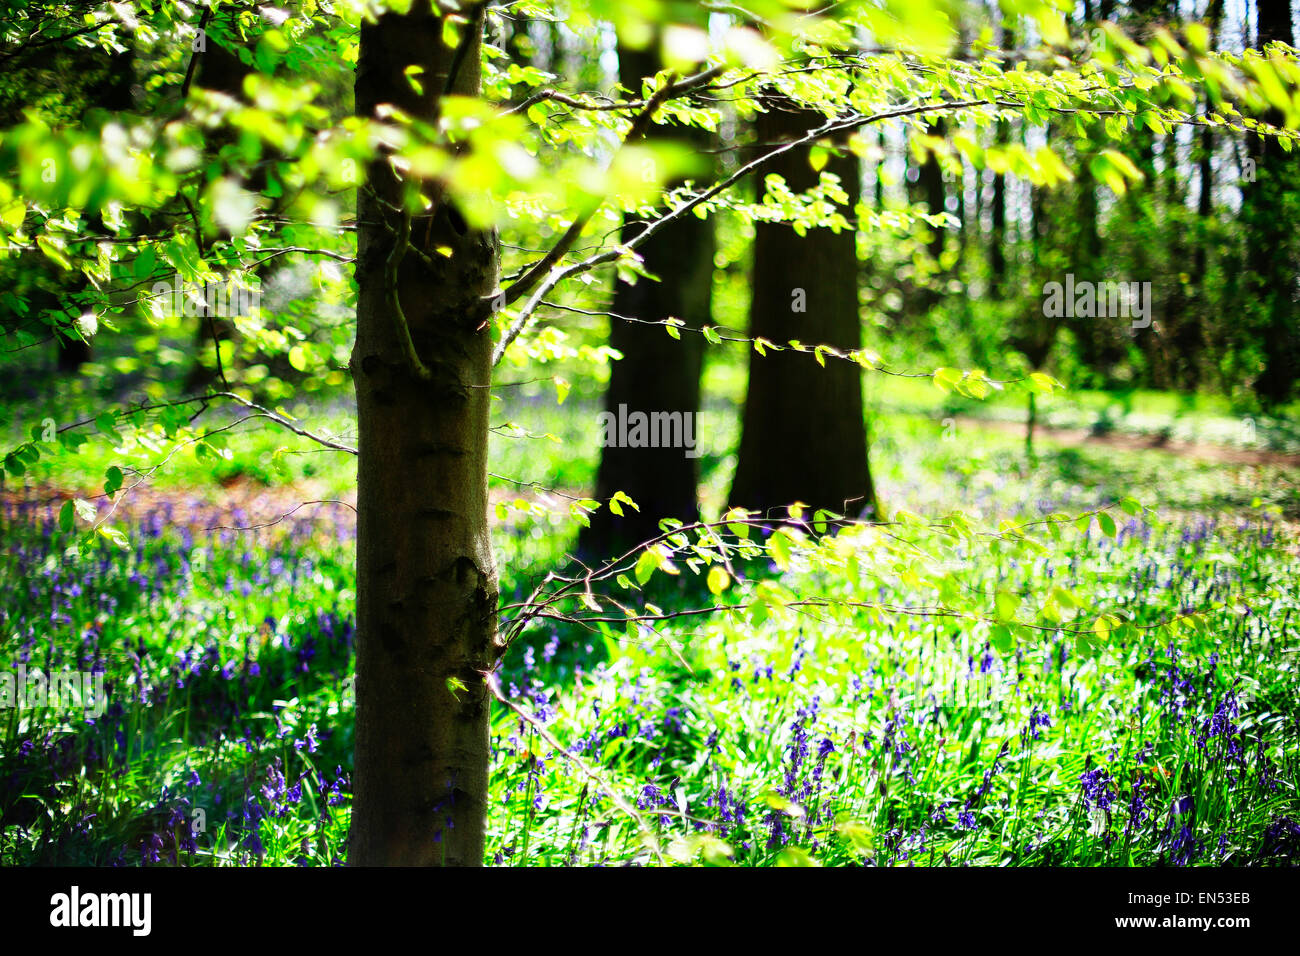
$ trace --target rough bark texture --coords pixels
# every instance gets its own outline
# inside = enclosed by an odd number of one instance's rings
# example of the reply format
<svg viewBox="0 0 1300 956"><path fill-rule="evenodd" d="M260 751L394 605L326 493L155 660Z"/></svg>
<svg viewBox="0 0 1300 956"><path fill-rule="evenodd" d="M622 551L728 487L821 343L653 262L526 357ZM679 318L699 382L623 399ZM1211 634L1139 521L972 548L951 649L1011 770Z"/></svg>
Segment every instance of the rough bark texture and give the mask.
<svg viewBox="0 0 1300 956"><path fill-rule="evenodd" d="M489 699L484 677L495 657L497 581L487 526L487 447L491 341L471 317L475 301L495 288L499 255L495 234L472 231L458 212L428 185L433 210L412 220L411 248L425 252L450 246L451 257L433 253L427 263L412 250L403 257L396 284L414 344L431 377L422 380L405 357L385 281L386 263L394 245L401 191L386 162L372 164L368 185L360 190L357 335L351 361L359 418L357 593L358 632L355 791L349 861L353 865L482 865L488 767ZM443 45L440 18L418 2L407 15L387 14L363 28L356 86L357 114L371 117L377 104L390 103L425 119L434 117L455 52ZM451 89L466 96L478 93L480 63L477 37L464 55ZM417 97L402 73L409 64L423 66L424 96Z"/></svg>
<svg viewBox="0 0 1300 956"><path fill-rule="evenodd" d="M875 501L868 466L860 368L852 363L829 358L822 368L810 355L788 350L761 356L750 350L748 388L737 469L730 498L733 505L769 511L797 501L838 512L856 513ZM780 344L794 338L810 345L827 344L846 350L861 347L857 275L856 236L852 229L836 234L825 228L812 229L801 239L787 223L758 223L755 234L750 333ZM766 143L788 141L806 133L822 117L775 103L757 119L759 141ZM768 169L780 174L792 190L803 192L818 181L805 148L785 152ZM829 161L827 170L838 175L849 197L849 215L853 217L860 191L858 160L848 153Z"/></svg>
<svg viewBox="0 0 1300 956"><path fill-rule="evenodd" d="M669 517L688 522L697 520L697 459L686 457L683 447L610 447L602 449L595 496L603 502L621 490L636 502L640 511L626 507L621 518L602 508L580 536L579 554L596 560L617 555L660 533L659 520ZM709 322L715 245L712 221L686 216L667 227L659 236L639 249L646 268L658 281L642 278L632 285L616 279L611 311L616 315L658 323L672 316L697 329ZM625 356L613 365L604 408L616 416L621 404L629 411L664 412L695 416L699 409L704 343L700 335L686 334L676 341L661 328L612 318L610 344ZM640 91L642 77L653 76L661 67L654 53L620 49L620 82L629 90ZM652 125L647 137L689 136L698 142L706 138L700 132ZM624 239L629 239L645 227L636 222L624 227ZM699 447L698 427L693 434Z"/></svg>

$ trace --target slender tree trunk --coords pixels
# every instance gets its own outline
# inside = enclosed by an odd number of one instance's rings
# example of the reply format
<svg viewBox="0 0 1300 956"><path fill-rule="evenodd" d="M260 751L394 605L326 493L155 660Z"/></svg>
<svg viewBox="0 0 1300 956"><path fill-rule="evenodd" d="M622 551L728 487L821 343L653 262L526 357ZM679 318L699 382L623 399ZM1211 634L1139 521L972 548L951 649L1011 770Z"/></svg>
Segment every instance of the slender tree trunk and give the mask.
<svg viewBox="0 0 1300 956"><path fill-rule="evenodd" d="M472 230L432 183L424 188L433 208L412 218L410 244L429 256L404 255L397 274L397 291L417 354L430 373L424 381L405 356L385 276L397 229L403 190L382 158L371 166L359 203L357 336L351 359L359 422L357 582L358 627L354 797L349 862L355 865L482 865L489 756L489 697L484 676L496 659L497 579L487 525L487 450L491 341L471 317L476 301L496 288L499 251L495 234ZM405 16L389 12L362 28L356 87L357 114L370 117L379 103L392 103L419 118L434 119L454 54L443 42L441 17L418 1ZM449 88L462 95L477 95L480 81L480 20L453 81ZM410 64L423 67L424 94L416 95L403 73Z"/></svg>
<svg viewBox="0 0 1300 956"><path fill-rule="evenodd" d="M132 87L135 81L133 50L128 49L111 54L108 59L103 82L96 86L94 94L82 116L82 123L88 122L87 114L94 110L105 110L113 112L128 112L133 106ZM93 358L93 345L84 339L56 337L57 347L57 368L61 373L74 373ZM101 212L93 211L88 214L88 224L93 232L106 236L113 232L105 227ZM90 286L84 274L75 273L78 293L84 291Z"/></svg>
<svg viewBox="0 0 1300 956"><path fill-rule="evenodd" d="M194 360L185 379L184 388L187 392L202 391L218 383L222 343L236 339L235 324L231 317L211 315L202 306L196 319L194 346ZM192 54L197 57L195 84L203 88L218 91L239 99L243 99L243 81L254 69L242 61L237 54L225 48L211 37L206 37L203 50ZM221 146L233 140L230 131L219 130L209 135L208 148L214 155ZM201 233L195 237L201 252L205 247L205 241ZM208 364L207 348L213 348L213 362ZM264 183L250 183L250 188L260 188ZM200 229L199 224L192 224L196 231Z"/></svg>
<svg viewBox="0 0 1300 956"><path fill-rule="evenodd" d="M841 513L856 513L875 501L868 465L860 369L853 363L828 358L824 369L809 355L788 350L761 356L752 351L738 462L730 499L733 505L773 512L795 501ZM801 239L787 223L758 223L755 235L750 332L782 345L791 339L854 350L861 343L857 275L856 238L853 229L836 234L825 228L812 229ZM777 100L757 120L759 139L766 144L787 141L803 134L823 117ZM817 182L805 148L788 151L771 165L793 191L804 191ZM860 192L858 160L847 152L830 160L826 169L838 175L849 197L850 210L856 209Z"/></svg>
<svg viewBox="0 0 1300 956"><path fill-rule="evenodd" d="M1255 383L1256 392L1266 405L1275 406L1288 400L1300 375L1300 333L1296 302L1298 294L1296 274L1294 228L1284 214L1296 166L1294 159L1282 150L1275 138L1251 136L1247 141L1254 164L1256 181L1244 186L1243 214L1247 227L1246 287L1251 298L1263 305L1263 337L1267 344L1264 367ZM1258 0L1258 48L1276 40L1290 45L1294 40L1289 0ZM1274 125L1283 125L1282 114L1274 112L1263 118Z"/></svg>
<svg viewBox="0 0 1300 956"><path fill-rule="evenodd" d="M1194 323L1196 341L1203 350L1206 345L1206 332L1209 325L1207 276L1209 269L1209 255L1210 231L1213 227L1212 217L1214 184L1212 162L1214 147L1214 139L1211 127L1207 123L1201 130L1199 138L1199 185L1197 212L1200 228L1195 245L1191 277L1191 287L1196 291L1197 301L1188 316L1189 322ZM1203 358L1190 367L1194 378L1189 384L1194 388L1199 386L1205 362ZM1212 112L1207 100L1206 111Z"/></svg>
<svg viewBox="0 0 1300 956"><path fill-rule="evenodd" d="M688 215L669 225L659 236L639 249L646 269L659 281L641 278L633 285L616 279L612 307L610 344L625 356L613 365L604 408L611 415L658 412L681 416L683 441L688 424L697 450L680 447L631 447L615 444L603 449L598 473L596 497L605 501L621 490L635 501L640 510L625 508L621 518L605 508L595 513L580 537L579 553L594 560L619 554L660 533L659 520L669 517L689 522L698 518L696 493L700 388L704 342L699 334L686 334L676 341L661 327L623 320L617 316L657 323L673 317L696 329L710 322L714 248L713 222ZM625 88L639 92L643 77L652 76L662 67L656 54L620 48L620 81ZM676 133L663 126L650 126L648 137L669 137ZM622 230L626 240L645 226L630 222ZM707 138L697 130L691 135L699 147Z"/></svg>
<svg viewBox="0 0 1300 956"><path fill-rule="evenodd" d="M929 214L933 216L946 212L946 188L941 167L937 156L930 154L920 168L920 183ZM928 252L937 264L941 261L946 246L947 229L937 226L931 226L932 235L928 245ZM940 118L934 122L931 128L932 135L941 138L945 137L946 123Z"/></svg>
<svg viewBox="0 0 1300 956"><path fill-rule="evenodd" d="M1006 295L1008 262L1007 255L1006 205L1006 174L994 173L990 206L991 231L989 244L990 290L993 298L1000 299ZM1002 22L1002 47L1004 51L1014 52L1017 41L1015 18L1009 18ZM1003 119L995 124L994 143L1001 148L1010 143L1012 133L1010 121Z"/></svg>
<svg viewBox="0 0 1300 956"><path fill-rule="evenodd" d="M956 204L955 215L958 221L957 240L958 249L957 270L961 271L966 249L970 238L971 225L965 187L965 167L963 159L959 168L952 176L953 192ZM978 214L975 221L978 222Z"/></svg>
<svg viewBox="0 0 1300 956"><path fill-rule="evenodd" d="M1034 445L1034 440L1038 417L1037 410L1036 393L1030 389L1027 395L1027 424L1025 442L1025 454L1028 465L1032 467L1036 465L1036 457Z"/></svg>
<svg viewBox="0 0 1300 956"><path fill-rule="evenodd" d="M1200 228L1194 250L1190 286L1195 291L1197 300L1187 315L1189 337L1194 336L1199 359L1189 366L1192 378L1188 385L1193 388L1199 387L1207 362L1201 355L1209 344L1207 330L1212 327L1210 320L1208 282L1210 231L1213 226L1213 171L1214 137L1212 128L1207 122L1200 131L1197 156L1199 185L1197 213ZM1222 0L1212 0L1205 15L1210 29L1210 46L1216 48L1223 7ZM1214 111L1208 97L1205 106L1206 115Z"/></svg>
<svg viewBox="0 0 1300 956"><path fill-rule="evenodd" d="M1035 282L1041 281L1042 267L1047 239L1051 228L1050 217L1047 211L1048 199L1048 192L1046 188L1030 184L1029 221L1030 251L1031 269ZM1052 139L1052 129L1049 124L1046 128L1046 140L1049 147ZM1025 128L1025 145L1028 146L1029 129Z"/></svg>
<svg viewBox="0 0 1300 956"><path fill-rule="evenodd" d="M1004 291L1007 267L1006 252L1006 192L1005 173L994 173L993 186L990 204L990 215L991 227L989 243L989 262L991 277L991 293L994 298L1001 298ZM998 141L1003 142L1003 122L998 123Z"/></svg>
<svg viewBox="0 0 1300 956"><path fill-rule="evenodd" d="M504 49L512 63L525 67L532 65L533 54L535 45L529 34L530 19L521 14L517 14L508 21L507 34L504 45Z"/></svg>
<svg viewBox="0 0 1300 956"><path fill-rule="evenodd" d="M1076 276L1093 282L1103 278L1099 271L1102 249L1099 221L1098 185L1089 165L1095 145L1092 138L1080 139L1077 154L1077 211L1079 225L1076 233L1070 264ZM1103 324L1081 317L1068 320L1068 324L1076 339L1079 356L1084 367L1108 376L1110 366L1118 359L1117 340Z"/></svg>
<svg viewBox="0 0 1300 956"><path fill-rule="evenodd" d="M1188 294L1191 283L1183 284L1181 266L1194 251L1189 246L1184 224L1189 221L1182 172L1179 167L1177 137L1172 131L1163 138L1166 213L1162 219L1166 223L1168 272L1171 273L1166 311L1168 345L1164 365L1169 387L1195 392L1199 375L1197 370L1202 356L1202 337L1197 311Z"/></svg>
<svg viewBox="0 0 1300 956"><path fill-rule="evenodd" d="M874 179L873 183L875 207L878 210L883 210L885 201L885 186L882 172L888 153L888 141L883 125L877 135L877 143L880 150L880 158L874 171Z"/></svg>

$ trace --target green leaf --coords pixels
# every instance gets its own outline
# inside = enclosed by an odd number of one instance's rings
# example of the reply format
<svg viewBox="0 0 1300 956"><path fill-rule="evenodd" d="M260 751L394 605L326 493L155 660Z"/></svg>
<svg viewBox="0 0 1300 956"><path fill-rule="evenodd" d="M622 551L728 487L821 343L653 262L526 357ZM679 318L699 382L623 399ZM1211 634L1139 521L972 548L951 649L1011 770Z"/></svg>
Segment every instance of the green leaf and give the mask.
<svg viewBox="0 0 1300 956"><path fill-rule="evenodd" d="M129 541L124 533L117 529L107 526L102 525L97 529L97 533L114 544L114 545L123 550L129 550L130 546Z"/></svg>
<svg viewBox="0 0 1300 956"><path fill-rule="evenodd" d="M958 369L947 367L942 367L935 370L933 374L933 384L943 392L951 392L954 388L956 384L962 377L962 372Z"/></svg>
<svg viewBox="0 0 1300 956"><path fill-rule="evenodd" d="M996 593L995 600L996 610L998 618L1004 621L1014 620L1021 601L1020 597L1008 589L1000 588Z"/></svg>
<svg viewBox="0 0 1300 956"><path fill-rule="evenodd" d="M156 262L156 251L152 245L145 245L137 254L134 261L132 271L134 278L139 279L144 279L152 275Z"/></svg>
<svg viewBox="0 0 1300 956"><path fill-rule="evenodd" d="M747 509L737 507L731 509L723 516L723 520L728 522L728 530L734 535L743 540L747 540L750 532L750 527L745 521L749 516Z"/></svg>
<svg viewBox="0 0 1300 956"><path fill-rule="evenodd" d="M44 236L37 237L37 246L45 255L65 270L72 270L72 264L62 252L62 240L56 242Z"/></svg>
<svg viewBox="0 0 1300 956"><path fill-rule="evenodd" d="M791 536L783 529L778 529L772 535L768 543L769 552L774 562L782 572L789 568L791 557L791 546L793 542Z"/></svg>
<svg viewBox="0 0 1300 956"><path fill-rule="evenodd" d="M27 211L27 207L24 202L15 200L3 205L0 209L0 221L14 231L20 230L24 223Z"/></svg>
<svg viewBox="0 0 1300 956"><path fill-rule="evenodd" d="M728 586L730 582L730 577L726 570L720 565L714 565L709 569L706 580L709 591L715 595L720 595Z"/></svg>
<svg viewBox="0 0 1300 956"><path fill-rule="evenodd" d="M112 497L122 486L124 478L122 470L118 466L112 465L106 471L106 480L104 486L104 492L106 496Z"/></svg>
<svg viewBox="0 0 1300 956"><path fill-rule="evenodd" d="M1065 387L1058 380L1044 373L1038 372L1033 372L1029 377L1031 384L1036 392L1043 394L1051 394L1054 389Z"/></svg>
<svg viewBox="0 0 1300 956"><path fill-rule="evenodd" d="M644 585L663 562L663 556L657 548L650 548L640 555L634 567L634 575L638 583Z"/></svg>
<svg viewBox="0 0 1300 956"><path fill-rule="evenodd" d="M991 644L1003 655L1009 655L1014 651L1015 645L1014 637L1010 628L1004 624L998 624L991 628L989 634Z"/></svg>
<svg viewBox="0 0 1300 956"><path fill-rule="evenodd" d="M1097 520L1101 531L1108 537L1116 537L1116 525L1114 519L1108 512L1102 511L1097 514Z"/></svg>
<svg viewBox="0 0 1300 956"><path fill-rule="evenodd" d="M622 505L626 504L639 512L639 507L634 500L630 498L627 494L620 490L615 492L608 504L611 513L621 517L624 513Z"/></svg>

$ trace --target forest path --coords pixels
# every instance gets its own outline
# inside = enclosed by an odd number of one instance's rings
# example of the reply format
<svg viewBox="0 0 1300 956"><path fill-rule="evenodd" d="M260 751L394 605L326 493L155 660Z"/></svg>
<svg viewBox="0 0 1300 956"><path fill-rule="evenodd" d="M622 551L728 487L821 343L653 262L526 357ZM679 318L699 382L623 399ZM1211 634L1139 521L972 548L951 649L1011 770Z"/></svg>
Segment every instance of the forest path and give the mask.
<svg viewBox="0 0 1300 956"><path fill-rule="evenodd" d="M1264 449L1253 449L1203 442L1176 441L1162 435L1109 432L1101 433L1085 428L1056 428L1040 425L1035 430L1035 441L1044 440L1060 445L1077 447L1088 445L1140 451L1158 451L1185 458L1241 465L1265 465L1300 468L1300 454ZM960 427L1024 435L1026 427L1023 423L959 415L956 420Z"/></svg>

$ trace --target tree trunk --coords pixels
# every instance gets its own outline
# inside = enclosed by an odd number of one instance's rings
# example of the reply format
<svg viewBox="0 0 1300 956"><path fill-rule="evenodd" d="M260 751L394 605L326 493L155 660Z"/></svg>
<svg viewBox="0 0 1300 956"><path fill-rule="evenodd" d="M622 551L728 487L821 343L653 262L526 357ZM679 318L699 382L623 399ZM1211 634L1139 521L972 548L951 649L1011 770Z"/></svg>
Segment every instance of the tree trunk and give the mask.
<svg viewBox="0 0 1300 956"><path fill-rule="evenodd" d="M788 350L761 355L750 351L748 387L736 475L730 495L731 504L768 511L798 501L815 508L853 514L874 503L874 492L868 466L860 367L850 362L828 358L823 368L811 356ZM786 223L757 223L755 235L750 333L783 345L794 338L810 345L828 344L845 350L859 348L861 341L857 276L856 236L852 229L836 234L825 228L812 229L802 238ZM795 139L824 118L781 101L768 101L769 111L758 114L758 140L769 144ZM795 191L807 190L818 181L805 147L786 152L770 166ZM831 159L826 170L838 175L849 197L849 210L856 211L860 190L858 160L848 153Z"/></svg>
<svg viewBox="0 0 1300 956"><path fill-rule="evenodd" d="M373 163L359 197L357 334L350 365L357 395L359 434L357 576L358 624L354 800L348 863L355 865L482 865L489 757L489 697L484 676L496 658L497 579L487 525L487 449L491 342L487 331L475 329L474 304L496 286L499 252L495 233L473 231L433 184L423 189L434 205L412 219L410 245L429 254L427 261L412 253L402 257L396 285L414 347L430 378L424 380L405 356L395 311L390 308L385 272L395 241L402 190L384 159ZM454 54L442 41L441 17L417 2L407 15L388 13L362 28L356 88L357 115L372 116L378 103L392 103L414 116L433 120ZM481 18L475 28L451 89L464 96L479 93ZM403 73L410 64L423 67L424 94L416 95Z"/></svg>
<svg viewBox="0 0 1300 956"><path fill-rule="evenodd" d="M1190 285L1196 294L1196 301L1189 310L1187 318L1189 325L1188 335L1194 337L1199 359L1190 365L1192 377L1188 385L1192 389L1198 388L1207 362L1201 354L1207 349L1207 329L1212 327L1211 317L1208 311L1209 295L1208 283L1210 231L1213 227L1213 170L1214 138L1212 126L1208 123L1200 129L1197 160L1199 184L1197 207L1199 234L1195 242ZM1210 49L1216 48L1223 6L1222 0L1211 0L1205 18L1210 30ZM1204 110L1207 115L1213 112L1212 104L1207 97Z"/></svg>
<svg viewBox="0 0 1300 956"><path fill-rule="evenodd" d="M1006 177L1004 173L997 172L993 177L990 211L989 265L991 278L990 291L992 298L1001 299L1005 293L1007 265L1006 254ZM999 120L996 125L996 134L995 143L999 146L1005 145L1009 138L1009 124L1004 120Z"/></svg>
<svg viewBox="0 0 1300 956"><path fill-rule="evenodd" d="M919 175L925 202L930 215L936 216L946 212L946 188L938 156L931 152L921 167ZM941 262L946 245L947 229L941 226L931 226L931 237L928 244L929 255L937 264ZM930 134L942 139L946 137L946 124L941 118L932 123Z"/></svg>
<svg viewBox="0 0 1300 956"><path fill-rule="evenodd" d="M63 373L71 373L75 372L92 359L92 348L91 344L81 339L69 339L57 338L57 369Z"/></svg>
<svg viewBox="0 0 1300 956"><path fill-rule="evenodd" d="M235 340L237 333L233 319L226 316L209 315L202 306L196 319L193 362L184 380L184 390L188 393L203 391L220 384L221 370L220 351L223 343ZM227 94L237 99L243 99L243 81L254 69L209 36L204 39L203 49L192 54L197 58L195 80L197 86ZM208 151L214 156L222 146L233 141L233 133L218 129L208 135ZM194 224L198 247L202 253L207 244L198 224ZM260 190L265 182L248 183L250 189ZM209 347L213 350L211 365L207 362ZM216 238L228 238L223 232Z"/></svg>
<svg viewBox="0 0 1300 956"><path fill-rule="evenodd" d="M1247 226L1246 287L1252 299L1263 306L1261 338L1268 343L1264 366L1254 386L1258 396L1270 409L1289 400L1300 372L1300 333L1297 329L1297 294L1294 230L1284 213L1296 161L1281 149L1275 138L1252 136L1247 140L1254 163L1256 182L1244 185L1242 211ZM1257 48L1275 40L1289 45L1294 42L1290 3L1285 0L1259 0ZM1262 118L1280 127L1285 122L1281 114L1275 111Z"/></svg>
<svg viewBox="0 0 1300 956"><path fill-rule="evenodd" d="M94 87L92 95L82 113L81 122L87 125L93 110L102 110L125 113L133 109L132 87L135 81L133 50L129 49L108 55L102 80ZM93 344L83 339L56 336L58 372L69 374L74 373L93 359ZM87 213L87 225L94 234L112 236L114 232L105 226L101 212L96 210ZM74 273L77 293L84 292L91 286L84 274ZM99 58L97 50L87 54L91 61L87 68L93 70L95 61Z"/></svg>
<svg viewBox="0 0 1300 956"><path fill-rule="evenodd" d="M635 501L640 510L625 508L622 518L605 509L596 512L580 536L579 554L594 560L618 555L660 533L659 520L670 517L690 522L698 518L696 492L699 431L697 422L704 343L699 334L686 334L676 341L662 327L621 320L618 315L655 323L673 317L696 329L710 322L714 247L713 222L686 215L639 249L646 269L659 280L640 278L634 286L616 279L612 307L610 344L625 356L613 365L604 407L610 415L662 412L681 415L683 440L688 421L697 451L678 447L629 447L616 443L603 449L596 484L596 497L605 501L621 490ZM654 75L661 67L656 54L620 48L620 82L629 90L639 94L642 78ZM681 135L663 126L650 126L649 138ZM631 222L622 230L625 241L645 227ZM701 147L706 135L694 130L691 137Z"/></svg>

